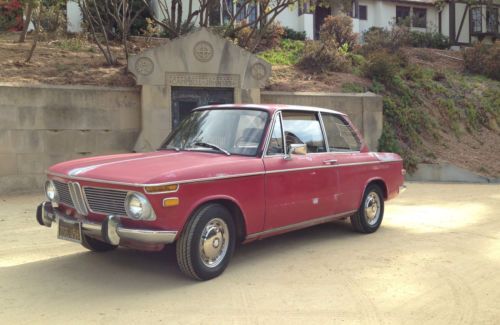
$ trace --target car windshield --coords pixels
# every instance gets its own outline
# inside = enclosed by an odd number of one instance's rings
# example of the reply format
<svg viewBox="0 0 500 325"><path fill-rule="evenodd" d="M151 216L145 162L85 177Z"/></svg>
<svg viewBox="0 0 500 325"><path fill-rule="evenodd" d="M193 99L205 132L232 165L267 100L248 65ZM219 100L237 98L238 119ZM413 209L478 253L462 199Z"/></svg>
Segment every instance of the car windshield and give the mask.
<svg viewBox="0 0 500 325"><path fill-rule="evenodd" d="M228 155L232 154L252 156L256 155L262 138L268 117L268 113L260 110L238 109L213 109L193 111L189 116L185 118L174 132L170 135L160 149L186 150L195 151L209 151Z"/></svg>

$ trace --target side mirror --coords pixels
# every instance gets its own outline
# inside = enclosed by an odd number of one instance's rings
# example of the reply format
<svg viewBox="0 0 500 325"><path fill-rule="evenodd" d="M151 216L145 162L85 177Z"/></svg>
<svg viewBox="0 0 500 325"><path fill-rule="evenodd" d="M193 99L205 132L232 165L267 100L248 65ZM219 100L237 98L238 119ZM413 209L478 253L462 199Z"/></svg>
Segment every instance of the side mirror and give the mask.
<svg viewBox="0 0 500 325"><path fill-rule="evenodd" d="M290 144L287 149L287 154L286 154L284 159L287 160L291 160L293 154L296 155L306 155L307 153L307 145L305 144Z"/></svg>

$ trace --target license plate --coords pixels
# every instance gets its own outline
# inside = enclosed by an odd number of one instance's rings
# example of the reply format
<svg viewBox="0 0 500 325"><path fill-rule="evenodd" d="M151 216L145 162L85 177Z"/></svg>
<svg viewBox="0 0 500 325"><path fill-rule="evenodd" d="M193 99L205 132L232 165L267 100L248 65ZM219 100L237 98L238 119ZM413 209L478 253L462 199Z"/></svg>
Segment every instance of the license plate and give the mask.
<svg viewBox="0 0 500 325"><path fill-rule="evenodd" d="M58 238L61 239L79 243L81 243L82 232L81 229L81 223L77 221L68 221L61 218L60 217L58 224Z"/></svg>

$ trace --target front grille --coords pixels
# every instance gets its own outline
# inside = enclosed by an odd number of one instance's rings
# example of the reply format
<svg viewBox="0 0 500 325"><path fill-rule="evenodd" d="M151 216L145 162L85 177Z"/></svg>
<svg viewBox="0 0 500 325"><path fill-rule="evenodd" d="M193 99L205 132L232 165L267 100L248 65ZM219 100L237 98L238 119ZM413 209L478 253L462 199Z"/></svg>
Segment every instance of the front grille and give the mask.
<svg viewBox="0 0 500 325"><path fill-rule="evenodd" d="M59 202L68 206L73 207L74 205L69 189L68 185L69 184L53 180L53 182L58 194L59 198Z"/></svg>
<svg viewBox="0 0 500 325"><path fill-rule="evenodd" d="M125 200L127 195L127 191L117 190L102 188L88 187L84 187L84 192L91 212L103 214L107 215L126 216L125 205Z"/></svg>

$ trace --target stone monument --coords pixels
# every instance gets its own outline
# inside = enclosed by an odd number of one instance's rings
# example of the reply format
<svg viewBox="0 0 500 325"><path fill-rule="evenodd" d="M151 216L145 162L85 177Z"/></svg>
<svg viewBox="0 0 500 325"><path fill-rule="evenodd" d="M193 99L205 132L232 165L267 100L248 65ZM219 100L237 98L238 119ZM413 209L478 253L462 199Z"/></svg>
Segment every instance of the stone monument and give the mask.
<svg viewBox="0 0 500 325"><path fill-rule="evenodd" d="M134 150L138 152L148 151L157 149L161 143L173 128L195 107L210 104L237 103L260 103L260 88L264 86L271 73L271 65L260 58L205 28L196 31L157 47L148 49L141 53L130 57L128 63L129 71L135 76L136 82L141 88L142 130L135 145Z"/></svg>

